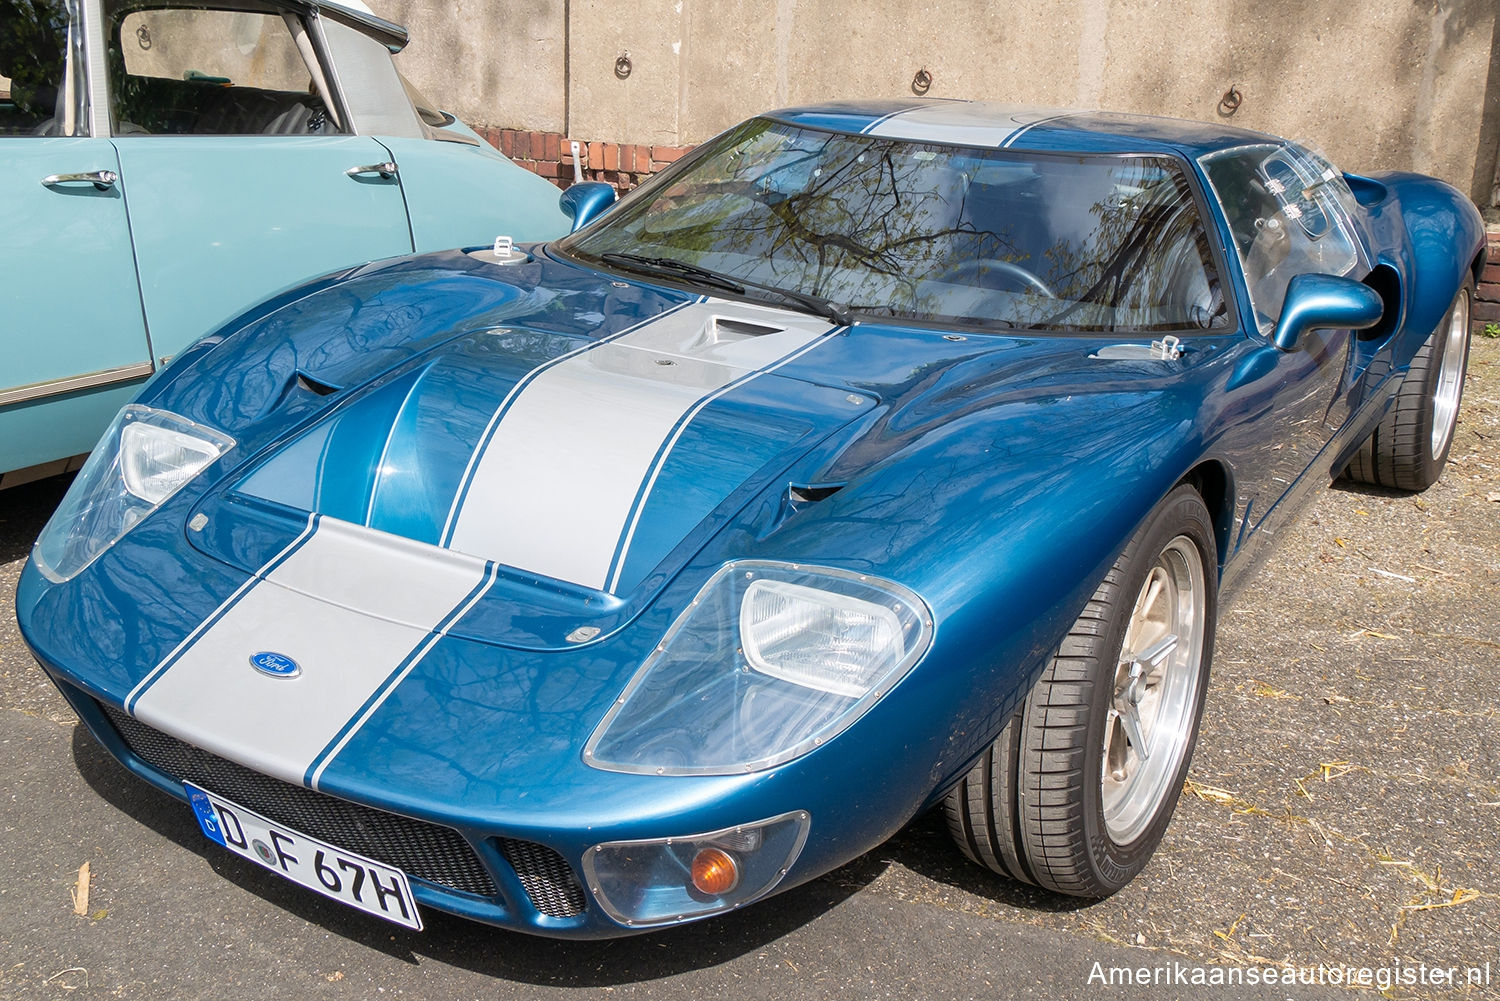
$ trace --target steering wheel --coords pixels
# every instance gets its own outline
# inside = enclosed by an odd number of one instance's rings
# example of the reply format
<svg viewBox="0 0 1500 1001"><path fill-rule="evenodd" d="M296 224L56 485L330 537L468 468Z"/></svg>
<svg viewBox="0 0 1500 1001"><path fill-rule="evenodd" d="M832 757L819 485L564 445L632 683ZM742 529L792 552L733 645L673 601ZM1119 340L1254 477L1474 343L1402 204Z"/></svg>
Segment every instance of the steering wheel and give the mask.
<svg viewBox="0 0 1500 1001"><path fill-rule="evenodd" d="M972 258L963 261L942 276L942 281L973 281L988 271L998 272L1017 280L1045 296L1056 299L1057 295L1033 272L1012 262L991 258Z"/></svg>

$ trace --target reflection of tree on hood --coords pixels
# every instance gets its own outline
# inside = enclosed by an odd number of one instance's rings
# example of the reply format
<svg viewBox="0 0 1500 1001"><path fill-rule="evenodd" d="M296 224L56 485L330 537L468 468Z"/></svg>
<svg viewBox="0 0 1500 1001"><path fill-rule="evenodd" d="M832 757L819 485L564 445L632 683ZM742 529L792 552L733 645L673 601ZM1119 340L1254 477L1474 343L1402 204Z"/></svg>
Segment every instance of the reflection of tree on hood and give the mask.
<svg viewBox="0 0 1500 1001"><path fill-rule="evenodd" d="M57 88L63 76L67 14L62 0L0 0L0 74L11 79L11 100L25 112L49 115L53 113Z"/></svg>

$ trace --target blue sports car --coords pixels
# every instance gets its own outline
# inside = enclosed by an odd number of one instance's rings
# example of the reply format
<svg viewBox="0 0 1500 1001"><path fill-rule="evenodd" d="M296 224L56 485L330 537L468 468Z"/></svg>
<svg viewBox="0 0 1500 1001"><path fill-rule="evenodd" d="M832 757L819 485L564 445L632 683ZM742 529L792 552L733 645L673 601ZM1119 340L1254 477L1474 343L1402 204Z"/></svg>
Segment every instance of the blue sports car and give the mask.
<svg viewBox="0 0 1500 1001"><path fill-rule="evenodd" d="M325 895L413 928L430 908L541 935L606 937L720 914L827 872L879 844L923 810L943 806L960 849L979 865L1065 894L1103 898L1142 871L1168 824L1198 733L1221 598L1312 490L1342 474L1399 489L1423 489L1443 472L1463 386L1470 298L1485 254L1478 211L1452 187L1417 174L1344 175L1306 146L1221 125L952 102L830 104L775 112L733 127L620 202L596 185L563 194L576 231L557 242L418 255L327 276L257 306L182 354L121 411L37 543L19 586L18 615L28 645L99 741L135 774L184 801L217 844Z"/></svg>

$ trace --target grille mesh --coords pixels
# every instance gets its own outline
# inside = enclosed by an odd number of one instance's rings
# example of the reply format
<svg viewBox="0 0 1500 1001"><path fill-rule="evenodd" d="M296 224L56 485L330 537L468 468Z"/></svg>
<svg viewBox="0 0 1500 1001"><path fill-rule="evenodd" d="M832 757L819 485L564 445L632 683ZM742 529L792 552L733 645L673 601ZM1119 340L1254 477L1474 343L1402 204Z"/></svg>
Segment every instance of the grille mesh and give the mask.
<svg viewBox="0 0 1500 1001"><path fill-rule="evenodd" d="M152 766L178 780L191 782L289 827L349 851L378 860L424 880L469 893L492 897L498 892L489 873L466 839L453 829L358 805L263 775L151 728L111 705L99 704L133 753Z"/></svg>
<svg viewBox="0 0 1500 1001"><path fill-rule="evenodd" d="M547 847L531 842L497 837L497 842L504 856L514 870L536 909L541 913L556 917L571 917L582 913L585 908L584 894L567 863L558 853Z"/></svg>

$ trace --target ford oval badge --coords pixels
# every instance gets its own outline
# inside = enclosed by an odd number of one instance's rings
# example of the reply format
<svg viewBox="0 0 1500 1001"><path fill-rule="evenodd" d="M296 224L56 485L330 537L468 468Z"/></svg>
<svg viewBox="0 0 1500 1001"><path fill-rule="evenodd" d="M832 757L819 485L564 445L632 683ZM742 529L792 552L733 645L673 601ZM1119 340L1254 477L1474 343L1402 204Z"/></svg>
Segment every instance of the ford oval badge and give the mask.
<svg viewBox="0 0 1500 1001"><path fill-rule="evenodd" d="M270 676L280 678L292 678L298 676L301 672L300 665L294 660L284 655L273 652L260 652L252 655L249 659L252 666L259 671Z"/></svg>

